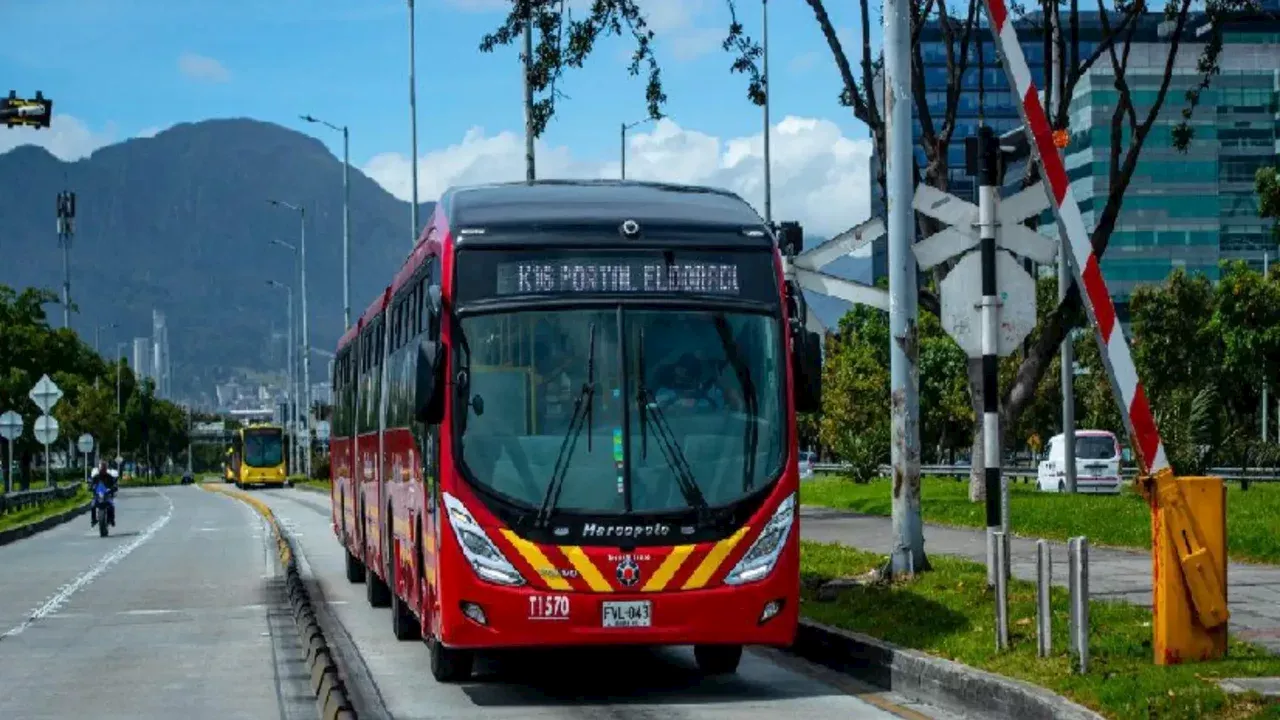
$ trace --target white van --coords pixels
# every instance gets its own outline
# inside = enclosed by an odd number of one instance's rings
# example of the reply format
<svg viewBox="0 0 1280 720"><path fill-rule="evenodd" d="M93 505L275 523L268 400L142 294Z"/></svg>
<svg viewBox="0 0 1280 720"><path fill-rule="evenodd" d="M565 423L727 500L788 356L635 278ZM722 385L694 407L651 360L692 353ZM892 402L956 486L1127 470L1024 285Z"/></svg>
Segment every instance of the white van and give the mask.
<svg viewBox="0 0 1280 720"><path fill-rule="evenodd" d="M1076 490L1080 493L1120 493L1120 476L1121 450L1114 433L1102 430L1076 430L1075 435L1076 471ZM1047 450L1047 457L1039 463L1037 476L1039 489L1046 492L1065 492L1064 434L1057 434L1050 439Z"/></svg>

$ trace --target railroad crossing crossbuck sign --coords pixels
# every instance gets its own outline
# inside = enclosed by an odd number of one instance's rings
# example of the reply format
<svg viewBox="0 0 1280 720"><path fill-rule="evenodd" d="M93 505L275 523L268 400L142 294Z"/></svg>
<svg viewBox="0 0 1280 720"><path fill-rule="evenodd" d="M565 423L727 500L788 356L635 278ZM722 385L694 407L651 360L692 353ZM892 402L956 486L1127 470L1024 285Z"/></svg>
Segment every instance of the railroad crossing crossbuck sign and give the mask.
<svg viewBox="0 0 1280 720"><path fill-rule="evenodd" d="M941 284L941 321L944 328L971 359L983 356L981 341L981 261L978 253L972 252L980 243L978 229L979 207L927 185L920 185L913 201L914 209L949 225L946 229L915 244L913 249L921 270L927 270L957 256L963 256L958 264L948 272ZM1015 351L1036 324L1036 282L1009 252L996 252L996 275L1000 291L998 356L1007 356ZM1057 255L1057 243L1024 226L1020 223L1050 207L1042 189L1034 186L998 203L996 246L1041 263L1053 263Z"/></svg>
<svg viewBox="0 0 1280 720"><path fill-rule="evenodd" d="M854 304L865 305L887 311L889 306L889 293L882 288L864 285L828 274L821 269L832 262L851 253L885 235L886 229L882 219L872 218L843 232L818 246L795 255L791 268L798 284L802 289L839 299ZM821 332L821 324L810 307L806 325L810 330Z"/></svg>

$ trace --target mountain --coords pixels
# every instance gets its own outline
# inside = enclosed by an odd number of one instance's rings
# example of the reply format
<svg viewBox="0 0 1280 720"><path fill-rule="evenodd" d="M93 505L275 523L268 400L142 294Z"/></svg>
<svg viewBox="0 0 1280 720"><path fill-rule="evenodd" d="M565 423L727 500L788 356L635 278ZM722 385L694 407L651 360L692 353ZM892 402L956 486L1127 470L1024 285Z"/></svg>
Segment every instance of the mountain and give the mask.
<svg viewBox="0 0 1280 720"><path fill-rule="evenodd" d="M175 393L211 392L213 383L247 373L282 370L281 340L286 326L285 294L266 282L276 280L294 285L295 298L299 298L295 254L269 242L276 238L298 246L299 215L268 203L269 198L305 207L309 330L313 347L332 351L342 331L342 163L320 141L277 125L246 119L220 119L178 125L149 138L138 138L100 149L87 158L67 164L35 146L18 147L0 158L0 284L61 289L63 268L55 227L56 193L65 189L76 192L76 225L70 260L72 301L80 308L71 325L92 344L95 328L113 323L119 328L102 330L102 350L112 353L115 343L150 335L152 309L166 313ZM353 167L350 174L351 300L353 322L391 278L411 246L410 207ZM324 380L328 360L319 354L312 357L312 382ZM61 307L48 307L54 326L61 325ZM434 203L422 204L418 221L425 223Z"/></svg>

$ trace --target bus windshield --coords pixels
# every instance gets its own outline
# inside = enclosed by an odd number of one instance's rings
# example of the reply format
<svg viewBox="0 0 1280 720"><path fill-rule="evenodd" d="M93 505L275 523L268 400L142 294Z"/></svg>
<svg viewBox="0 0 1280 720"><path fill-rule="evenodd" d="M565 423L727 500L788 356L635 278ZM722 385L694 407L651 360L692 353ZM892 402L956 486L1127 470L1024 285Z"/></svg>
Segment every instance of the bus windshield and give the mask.
<svg viewBox="0 0 1280 720"><path fill-rule="evenodd" d="M273 467L279 465L283 460L283 440L281 431L268 431L246 432L244 436L244 463L252 467Z"/></svg>
<svg viewBox="0 0 1280 720"><path fill-rule="evenodd" d="M588 514L656 513L689 509L694 497L712 507L728 505L759 489L777 476L784 456L783 359L779 320L767 314L696 310L614 308L508 312L465 317L460 324L465 341L462 362L469 365L468 402L458 408L463 463L472 480L522 506L540 507L567 437L573 448L565 450L564 475L556 510ZM577 410L586 414L581 432L570 434L571 422ZM594 394L582 392L590 374L594 379Z"/></svg>

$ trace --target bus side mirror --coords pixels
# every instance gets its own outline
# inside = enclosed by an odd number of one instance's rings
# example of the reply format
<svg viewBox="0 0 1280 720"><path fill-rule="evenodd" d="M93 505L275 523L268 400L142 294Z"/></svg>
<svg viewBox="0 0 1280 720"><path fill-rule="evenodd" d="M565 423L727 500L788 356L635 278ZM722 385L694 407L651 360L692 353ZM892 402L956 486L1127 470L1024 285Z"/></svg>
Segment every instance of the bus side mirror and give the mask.
<svg viewBox="0 0 1280 720"><path fill-rule="evenodd" d="M440 334L440 322L442 314L442 297L440 285L430 285L427 290L428 338L438 339Z"/></svg>
<svg viewBox="0 0 1280 720"><path fill-rule="evenodd" d="M797 413L807 413L821 411L822 360L821 345L821 337L819 333L800 329L795 337L793 356L795 405Z"/></svg>
<svg viewBox="0 0 1280 720"><path fill-rule="evenodd" d="M425 338L419 342L416 370L414 404L414 416L418 421L428 425L439 424L444 413L439 381L442 369L443 347L440 343Z"/></svg>

